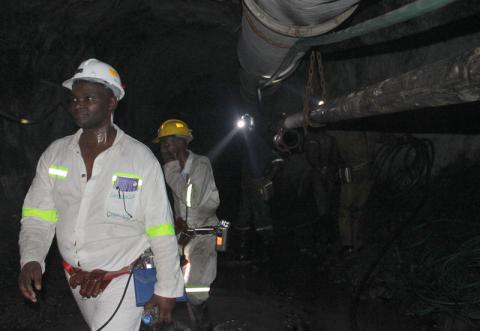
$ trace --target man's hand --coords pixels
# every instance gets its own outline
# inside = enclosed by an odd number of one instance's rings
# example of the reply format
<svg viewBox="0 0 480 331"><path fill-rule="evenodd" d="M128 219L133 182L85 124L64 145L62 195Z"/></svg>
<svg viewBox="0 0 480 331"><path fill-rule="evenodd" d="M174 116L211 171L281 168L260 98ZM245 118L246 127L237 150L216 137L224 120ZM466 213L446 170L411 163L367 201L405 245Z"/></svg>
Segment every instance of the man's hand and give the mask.
<svg viewBox="0 0 480 331"><path fill-rule="evenodd" d="M71 288L75 289L79 284L80 286L79 294L83 297L88 298L93 297L97 297L107 286L111 281L111 279L105 280L104 277L107 272L102 270L94 270L91 272L79 271L70 276L69 283Z"/></svg>
<svg viewBox="0 0 480 331"><path fill-rule="evenodd" d="M178 244L182 246L186 246L189 242L191 240L191 236L190 236L185 232L188 228L188 226L187 222L180 217L177 217L174 222L175 228L175 233L177 236L177 240Z"/></svg>
<svg viewBox="0 0 480 331"><path fill-rule="evenodd" d="M168 152L166 153L161 153L161 158L163 162L163 164L165 164L169 162L174 161L176 160L173 154L172 154Z"/></svg>
<svg viewBox="0 0 480 331"><path fill-rule="evenodd" d="M176 303L176 298L168 298L159 296L154 294L150 300L145 304L145 309L153 308L151 307L156 306L158 307L158 319L159 323L172 323L173 319L172 317L172 313Z"/></svg>
<svg viewBox="0 0 480 331"><path fill-rule="evenodd" d="M41 290L42 271L39 262L32 261L25 264L21 270L18 282L20 291L25 298L35 303L37 302L37 297L35 292L32 286L32 282L36 290L39 291Z"/></svg>

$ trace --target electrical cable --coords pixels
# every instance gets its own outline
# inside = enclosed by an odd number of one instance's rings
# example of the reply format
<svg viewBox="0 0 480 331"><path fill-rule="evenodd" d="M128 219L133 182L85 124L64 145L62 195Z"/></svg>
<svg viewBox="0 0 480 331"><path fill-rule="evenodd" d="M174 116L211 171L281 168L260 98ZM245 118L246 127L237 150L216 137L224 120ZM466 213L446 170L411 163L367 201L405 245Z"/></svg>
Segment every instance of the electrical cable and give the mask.
<svg viewBox="0 0 480 331"><path fill-rule="evenodd" d="M429 186L434 157L434 148L433 144L429 139L421 138L415 138L411 136L404 136L382 146L376 156L374 164L379 172L385 167L389 168L387 174L392 175L394 166L399 164L396 161L398 156L403 156L402 161L400 165L407 168L404 173L410 175L417 175L417 178L408 177L410 181L405 188L410 198L414 196L412 193L414 189L422 190L423 194L418 203L404 222L393 235L382 247L378 256L370 265L360 282L352 301L349 311L350 323L351 330L355 331L359 331L357 317L357 313L361 295L368 287L368 282L376 268L392 245L414 221L427 200L429 193ZM410 157L413 150L416 154L412 160ZM413 163L409 163L410 159Z"/></svg>
<svg viewBox="0 0 480 331"><path fill-rule="evenodd" d="M430 170L433 159L433 145L431 141L427 139L414 138L412 135L405 135L398 137L394 137L382 145L376 153L374 160L374 165L375 191L380 192L379 196L390 200L398 204L399 200L406 200L410 199L412 193L419 185L423 185L430 175L426 173Z"/></svg>
<svg viewBox="0 0 480 331"><path fill-rule="evenodd" d="M409 279L409 287L413 293L426 307L416 309L415 313L422 315L437 313L447 313L453 316L460 316L465 320L477 320L480 312L480 257L480 236L476 235L465 241L452 242L454 248L435 249L427 251L419 257L420 261L416 263L415 275ZM437 220L428 224L445 221L460 223L459 220ZM479 224L469 224L477 226Z"/></svg>
<svg viewBox="0 0 480 331"><path fill-rule="evenodd" d="M133 218L133 215L132 215L127 211L126 204L125 200L124 191L122 191L122 195L123 201L124 210L129 217L132 218Z"/></svg>
<svg viewBox="0 0 480 331"><path fill-rule="evenodd" d="M135 268L141 260L141 258L138 258L134 263L130 271L128 279L123 292L120 300L116 308L108 320L99 328L95 331L100 331L106 327L111 321L118 311L120 307L123 302L125 296L130 282Z"/></svg>

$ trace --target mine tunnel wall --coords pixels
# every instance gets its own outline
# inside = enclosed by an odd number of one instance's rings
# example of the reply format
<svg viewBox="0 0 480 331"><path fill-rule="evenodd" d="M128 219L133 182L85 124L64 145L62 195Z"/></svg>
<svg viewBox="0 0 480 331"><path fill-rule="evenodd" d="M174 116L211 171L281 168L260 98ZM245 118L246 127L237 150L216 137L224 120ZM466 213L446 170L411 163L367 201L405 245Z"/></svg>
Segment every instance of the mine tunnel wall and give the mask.
<svg viewBox="0 0 480 331"><path fill-rule="evenodd" d="M457 162L470 163L480 163L480 135L443 134L420 134L414 136L421 138L425 138L429 139L433 142L435 150L435 156L432 171L432 175L434 176L438 174L440 170Z"/></svg>

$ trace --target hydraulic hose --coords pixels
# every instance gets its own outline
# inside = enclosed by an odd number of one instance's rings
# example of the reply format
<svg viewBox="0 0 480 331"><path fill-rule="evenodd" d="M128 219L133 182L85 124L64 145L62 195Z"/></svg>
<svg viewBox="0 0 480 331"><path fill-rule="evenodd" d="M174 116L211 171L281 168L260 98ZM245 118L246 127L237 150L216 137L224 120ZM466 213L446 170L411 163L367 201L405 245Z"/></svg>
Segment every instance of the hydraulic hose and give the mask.
<svg viewBox="0 0 480 331"><path fill-rule="evenodd" d="M358 24L340 31L324 35L318 37L304 38L299 39L289 50L277 69L274 73L260 88L260 90L270 85L277 80L279 75L284 68L288 67L295 57L298 52L306 52L310 47L331 44L340 42L364 35L368 33L392 26L399 23L415 18L441 8L459 0L418 0L414 2L377 17Z"/></svg>

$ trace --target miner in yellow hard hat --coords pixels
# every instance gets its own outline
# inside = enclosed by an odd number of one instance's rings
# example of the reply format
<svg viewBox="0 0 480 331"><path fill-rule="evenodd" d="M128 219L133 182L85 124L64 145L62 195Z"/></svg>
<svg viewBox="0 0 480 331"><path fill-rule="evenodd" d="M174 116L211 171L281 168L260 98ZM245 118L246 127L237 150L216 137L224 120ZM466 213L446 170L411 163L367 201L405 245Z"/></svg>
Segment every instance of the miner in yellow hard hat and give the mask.
<svg viewBox="0 0 480 331"><path fill-rule="evenodd" d="M186 139L187 143L191 142L193 140L193 136L191 133L191 131L186 123L180 120L176 119L170 119L162 123L158 131L157 137L153 138L153 143L160 143L161 138L169 136L176 136L181 137Z"/></svg>
<svg viewBox="0 0 480 331"><path fill-rule="evenodd" d="M181 235L189 228L213 227L220 223L215 213L220 203L219 194L215 182L210 161L207 156L197 155L188 149L188 144L192 141L193 137L190 129L186 123L177 119L170 119L161 124L157 136L152 142L160 144L160 157L163 168L165 179L173 194L175 217L175 229L177 234L180 249L183 253L185 258L182 266L188 300L191 306L198 326L200 330L207 330L210 324L207 309L207 301L209 297L210 285L216 279L217 261L217 253L215 249L215 234L199 234L185 240L186 236Z"/></svg>

